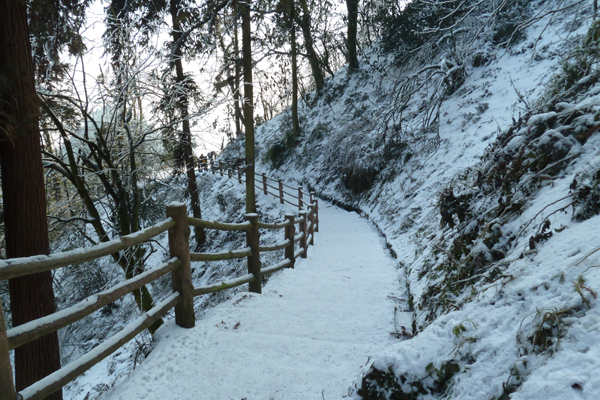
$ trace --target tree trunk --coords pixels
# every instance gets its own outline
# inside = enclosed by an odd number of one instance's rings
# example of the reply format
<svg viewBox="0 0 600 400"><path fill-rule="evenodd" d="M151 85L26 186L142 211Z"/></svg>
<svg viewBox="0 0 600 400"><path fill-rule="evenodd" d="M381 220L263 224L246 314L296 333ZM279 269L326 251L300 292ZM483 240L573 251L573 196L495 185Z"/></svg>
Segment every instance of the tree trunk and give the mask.
<svg viewBox="0 0 600 400"><path fill-rule="evenodd" d="M348 15L348 34L347 41L348 59L349 65L348 70L352 73L358 69L357 48L357 28L358 8L359 0L346 0Z"/></svg>
<svg viewBox="0 0 600 400"><path fill-rule="evenodd" d="M297 19L303 34L307 55L315 83L317 92L320 92L324 86L324 78L320 61L314 48L314 42L311 31L310 14L306 0L300 0L300 4L303 12L301 17Z"/></svg>
<svg viewBox="0 0 600 400"><path fill-rule="evenodd" d="M295 9L294 1L292 0L290 10L290 21L291 43L292 71L292 119L293 135L296 139L299 135L300 130L299 126L298 105L298 83L297 60L297 55L296 34L294 17Z"/></svg>
<svg viewBox="0 0 600 400"><path fill-rule="evenodd" d="M246 213L256 213L255 194L254 138L254 115L253 92L252 69L251 29L251 17L250 12L251 0L248 0L241 5L242 17L242 44L243 62L244 84L244 117L246 150L245 154L246 170Z"/></svg>
<svg viewBox="0 0 600 400"><path fill-rule="evenodd" d="M234 116L236 131L236 137L238 138L242 136L242 126L243 122L242 111L240 103L241 99L241 94L240 83L242 72L242 64L240 58L238 27L239 15L239 5L238 0L233 0L234 16L234 24L235 28L234 33L234 42L235 64L234 98L234 110L235 116Z"/></svg>
<svg viewBox="0 0 600 400"><path fill-rule="evenodd" d="M201 211L197 183L195 173L194 160L192 146L191 131L189 119L188 98L184 90L179 90L178 107L180 108L182 123L182 131L180 141L183 151L183 157L186 170L188 185L188 190L190 197L192 212L194 218L201 219ZM172 35L174 44L173 55L176 72L176 83L183 89L185 78L182 65L181 36L181 29L178 17L179 4L178 0L172 0L170 4L170 12L173 26ZM205 243L206 239L204 229L199 227L194 227L194 233L196 240L196 251Z"/></svg>
<svg viewBox="0 0 600 400"><path fill-rule="evenodd" d="M3 83L0 99L0 128L1 136L0 152L2 171L2 184L5 219L7 258L49 254L48 230L38 115L39 114L27 21L26 1L15 1L0 2L0 72ZM17 326L52 313L55 309L51 271L9 280L13 325ZM58 337L56 332L15 350L16 391L21 390L60 368ZM62 399L62 390L51 395L47 399Z"/></svg>

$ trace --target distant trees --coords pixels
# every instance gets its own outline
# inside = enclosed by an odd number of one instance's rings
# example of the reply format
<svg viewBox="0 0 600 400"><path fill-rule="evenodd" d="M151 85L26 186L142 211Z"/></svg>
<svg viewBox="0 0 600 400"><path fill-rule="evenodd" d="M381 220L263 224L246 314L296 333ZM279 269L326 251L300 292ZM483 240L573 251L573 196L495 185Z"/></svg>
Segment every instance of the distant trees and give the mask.
<svg viewBox="0 0 600 400"><path fill-rule="evenodd" d="M231 3L230 12L222 16L216 16L217 20L215 34L218 38L218 42L222 53L222 67L216 78L215 90L219 93L224 87L228 87L233 100L232 111L232 115L234 122L234 138L240 138L243 134L242 128L243 122L242 107L243 109L241 88L242 70L242 63L239 33L241 19L239 0L233 0ZM225 41L229 36L229 42Z"/></svg>
<svg viewBox="0 0 600 400"><path fill-rule="evenodd" d="M304 45L306 52L306 56L309 62L316 88L317 92L321 91L324 86L324 76L321 67L321 63L314 47L314 40L311 28L311 13L308 7L306 0L299 0L299 4L302 12L296 14L296 20L301 29L304 40Z"/></svg>
<svg viewBox="0 0 600 400"><path fill-rule="evenodd" d="M380 29L375 26L363 26L374 22L381 3L376 0L365 0L364 4L357 0L349 0L344 8L331 1L301 0L261 0L252 2L253 24L257 28L253 35L253 49L255 77L254 93L256 97L254 117L258 124L291 104L291 137L298 137L300 133L300 117L298 113L298 102L304 94L314 90L319 94L324 89L327 75L333 76L336 70L347 60L351 71L357 69L359 49L375 41ZM236 133L240 125L237 108L240 90L238 69L241 58L236 25L237 17L234 13L219 14L217 40L223 57L216 76L215 88L220 91L228 87L231 94L232 113ZM230 3L235 10L236 1Z"/></svg>
<svg viewBox="0 0 600 400"><path fill-rule="evenodd" d="M213 40L204 34L199 34L202 29L206 31L212 29L212 24L216 21L215 16L229 3L225 0L209 1L201 6L189 3L184 0L173 0L162 2L145 2L123 3L119 0L114 0L110 8L118 11L118 16L123 19L135 19L137 28L147 36L156 32L164 21L168 20L171 27L170 33L172 40L167 44L168 64L166 70L174 72L174 76L171 84L162 86L166 89L163 109L169 115L176 118L181 125L177 145L173 147L174 157L184 168L187 179L187 190L190 197L190 203L194 218L202 218L196 179L191 127L190 102L197 88L192 76L184 71L183 60L186 55L192 58L202 51L206 51L211 48ZM205 241L204 228L194 227L194 236L196 240L196 248L201 247Z"/></svg>
<svg viewBox="0 0 600 400"><path fill-rule="evenodd" d="M34 65L32 60L27 21L27 6L24 0L0 3L0 154L2 174L2 186L6 239L6 257L21 257L49 253L49 248L44 181L38 120L39 111L34 79ZM13 279L9 283L13 324L17 326L52 313L55 306L51 271ZM60 360L57 334L53 333L15 350L16 390L21 390L60 368ZM50 399L62 399L62 392L58 390Z"/></svg>
<svg viewBox="0 0 600 400"><path fill-rule="evenodd" d="M44 100L42 109L46 127L53 127L59 139L59 147L53 150L50 146L43 150L44 166L51 172L51 176L60 177L73 187L81 202L82 208L64 207L61 214L52 216L54 220L75 223L83 223L82 233L92 244L110 241L115 235L127 235L141 230L145 219L141 214L142 204L147 201L143 184L148 182L148 171L159 166L158 156L153 156L161 127L148 126L143 119L143 104L148 101L149 83L143 80L147 75L147 71L140 70L130 51L131 45L122 44L122 52L130 55L123 58L116 76L111 80L108 73L100 83L94 81L93 89L88 88L88 77L78 83L72 82L69 90L53 91L44 91L41 96ZM131 278L144 271L144 260L150 255L146 248L138 247L113 255L114 261L120 265L127 279ZM133 292L135 301L141 311L148 311L155 304L146 286ZM78 89L86 93L94 91L98 97L78 96ZM160 320L148 329L152 333L162 324ZM91 225L95 236L87 233L86 225Z"/></svg>

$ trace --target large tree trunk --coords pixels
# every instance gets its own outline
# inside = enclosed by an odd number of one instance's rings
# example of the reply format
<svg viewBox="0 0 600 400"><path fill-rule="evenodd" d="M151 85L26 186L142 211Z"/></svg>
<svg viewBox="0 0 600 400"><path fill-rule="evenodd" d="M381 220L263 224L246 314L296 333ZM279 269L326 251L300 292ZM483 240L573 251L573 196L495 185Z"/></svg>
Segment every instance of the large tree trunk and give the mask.
<svg viewBox="0 0 600 400"><path fill-rule="evenodd" d="M246 213L256 213L255 194L255 176L254 153L254 115L253 92L252 69L251 30L251 17L250 12L251 0L248 0L241 5L242 17L242 44L243 62L244 84L244 116L245 134L246 150L245 154L246 172Z"/></svg>
<svg viewBox="0 0 600 400"><path fill-rule="evenodd" d="M300 129L299 127L298 104L298 83L297 60L296 26L294 18L295 10L294 0L291 0L290 14L291 44L292 72L292 118L293 136L298 138Z"/></svg>
<svg viewBox="0 0 600 400"><path fill-rule="evenodd" d="M311 27L310 12L306 0L300 0L300 5L302 9L302 16L297 19L303 34L304 39L304 43L306 50L313 77L314 78L317 92L320 92L324 86L324 76L321 67L321 63L314 48L314 41L312 36Z"/></svg>
<svg viewBox="0 0 600 400"><path fill-rule="evenodd" d="M26 1L0 1L0 76L2 80L0 102L0 133L1 137L0 152L2 171L2 183L6 236L6 253L9 258L49 253L48 229L46 215L46 207L38 115L39 114L27 22ZM17 326L52 313L55 309L51 271L13 279L9 283L13 324ZM60 368L60 359L57 333L53 333L15 350L16 389L21 390ZM47 398L52 399L62 399L62 391L58 391Z"/></svg>
<svg viewBox="0 0 600 400"><path fill-rule="evenodd" d="M353 72L358 69L357 48L357 28L358 8L359 0L346 0L348 15L348 33L347 42L348 58L349 66L348 68L349 72Z"/></svg>
<svg viewBox="0 0 600 400"><path fill-rule="evenodd" d="M184 90L180 90L180 94L178 100L178 105L180 109L182 121L182 131L180 141L183 151L184 162L187 176L188 190L190 196L192 212L194 218L201 219L201 211L197 183L195 173L194 160L192 146L191 131L189 118L188 99ZM181 86L180 89L184 86L185 77L182 65L181 36L181 29L178 17L179 4L179 0L172 0L170 4L170 11L173 27L172 34L174 45L173 54L176 72L176 83ZM199 227L194 227L194 233L196 240L196 249L200 248L206 241L204 229Z"/></svg>

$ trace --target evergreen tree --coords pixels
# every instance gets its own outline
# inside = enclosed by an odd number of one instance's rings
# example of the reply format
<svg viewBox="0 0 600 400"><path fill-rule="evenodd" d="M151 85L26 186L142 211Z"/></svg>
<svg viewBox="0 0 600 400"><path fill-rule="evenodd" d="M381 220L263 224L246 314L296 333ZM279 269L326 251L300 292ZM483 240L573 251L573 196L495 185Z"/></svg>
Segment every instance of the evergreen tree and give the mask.
<svg viewBox="0 0 600 400"><path fill-rule="evenodd" d="M34 78L34 70L27 21L27 6L25 0L0 2L0 152L2 175L2 184L6 237L6 253L9 258L30 256L49 253L49 247L44 180L38 119L38 104ZM17 326L52 313L55 309L51 271L13 279L9 281L13 325ZM16 349L15 358L16 391L21 390L60 368L58 337L55 332ZM58 391L47 398L62 399L62 392Z"/></svg>

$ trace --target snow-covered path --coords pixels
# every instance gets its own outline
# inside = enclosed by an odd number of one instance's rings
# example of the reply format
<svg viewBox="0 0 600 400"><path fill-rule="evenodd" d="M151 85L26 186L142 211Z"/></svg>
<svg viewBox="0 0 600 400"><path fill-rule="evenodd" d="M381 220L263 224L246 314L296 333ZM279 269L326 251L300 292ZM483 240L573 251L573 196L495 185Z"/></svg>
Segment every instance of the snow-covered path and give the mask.
<svg viewBox="0 0 600 400"><path fill-rule="evenodd" d="M357 215L325 204L320 209L320 232L315 235L316 246L309 248L308 259L299 259L295 269L282 271L271 278L263 288L263 295L240 293L233 299L214 308L191 329L180 328L171 323L159 330L157 347L129 378L102 398L114 400L150 399L281 400L341 399L346 396L369 357L390 344L393 321L394 304L387 297L396 290L397 276L393 261L384 250L382 240L372 225Z"/></svg>

